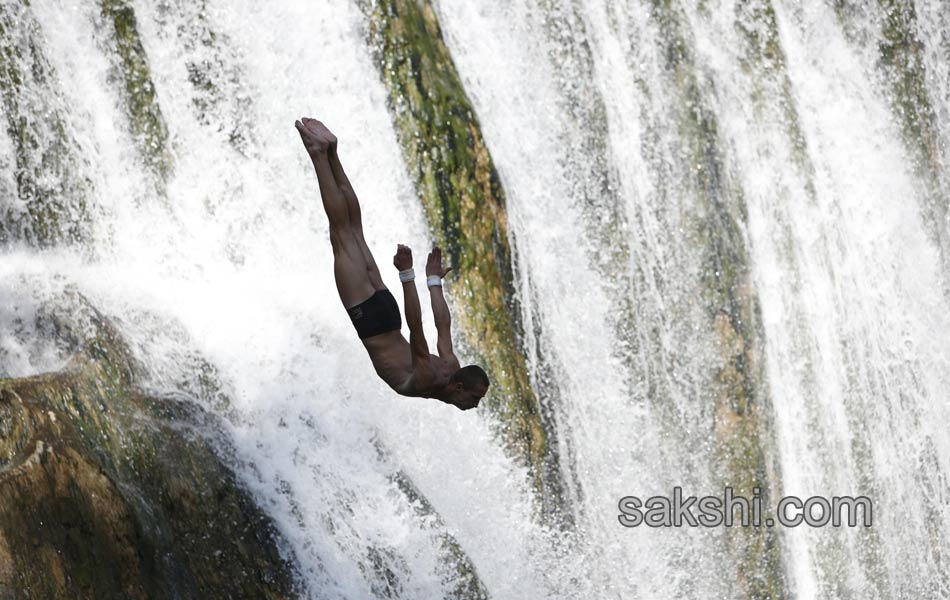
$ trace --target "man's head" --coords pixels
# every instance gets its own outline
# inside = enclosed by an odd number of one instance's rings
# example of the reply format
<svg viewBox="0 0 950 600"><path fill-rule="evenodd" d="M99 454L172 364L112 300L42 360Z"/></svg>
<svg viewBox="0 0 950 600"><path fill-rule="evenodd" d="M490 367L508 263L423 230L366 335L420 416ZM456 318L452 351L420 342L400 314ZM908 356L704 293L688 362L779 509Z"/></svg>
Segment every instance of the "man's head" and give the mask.
<svg viewBox="0 0 950 600"><path fill-rule="evenodd" d="M463 410L467 410L478 406L479 402L486 392L490 384L488 377L484 370L476 365L468 365L457 370L452 376L449 383L449 393L442 399Z"/></svg>

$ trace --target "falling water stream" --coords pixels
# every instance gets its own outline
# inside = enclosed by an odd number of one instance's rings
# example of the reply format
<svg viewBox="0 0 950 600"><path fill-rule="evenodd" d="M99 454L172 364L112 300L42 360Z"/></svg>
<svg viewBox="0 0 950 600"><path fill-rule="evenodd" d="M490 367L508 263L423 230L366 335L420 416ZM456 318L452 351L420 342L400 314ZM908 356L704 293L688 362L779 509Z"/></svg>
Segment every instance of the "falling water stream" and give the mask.
<svg viewBox="0 0 950 600"><path fill-rule="evenodd" d="M5 98L0 130L0 208L6 231L0 254L0 377L20 377L61 367L66 358L31 328L30 314L64 289L76 289L116 322L149 372L148 387L174 401L195 401L223 417L235 455L226 458L275 522L306 593L318 598L445 597L455 577L442 540L451 535L492 598L736 598L744 588L725 528L623 528L616 519L621 496L718 493L727 479L717 455L716 379L728 339L708 309L710 284L726 276L710 266L710 246L725 248L750 308L762 411L758 441L773 496L866 495L875 503L873 528L793 528L778 530L779 587L786 596L843 598L950 597L950 310L946 162L950 132L950 5L936 0L912 2L514 0L510 2L434 1L434 11L506 192L515 286L532 384L548 410L570 524L562 532L537 516L524 466L502 447L488 411L461 412L428 400L397 397L376 377L334 290L327 224L313 172L292 124L302 114L322 118L340 138L340 156L361 200L366 237L390 289L399 289L390 257L398 242L413 245L418 264L432 240L400 146L360 5L344 0L257 2L249 0L134 0L135 21L148 82L132 78L128 47L95 2L1 0ZM51 238L27 203L30 198L67 198L57 218L68 225ZM897 21L915 41L915 63L882 60ZM396 481L408 479L432 509L424 517ZM192 393L211 368L221 394ZM20 182L25 171L38 173L28 196ZM910 101L906 82L923 73Z"/></svg>

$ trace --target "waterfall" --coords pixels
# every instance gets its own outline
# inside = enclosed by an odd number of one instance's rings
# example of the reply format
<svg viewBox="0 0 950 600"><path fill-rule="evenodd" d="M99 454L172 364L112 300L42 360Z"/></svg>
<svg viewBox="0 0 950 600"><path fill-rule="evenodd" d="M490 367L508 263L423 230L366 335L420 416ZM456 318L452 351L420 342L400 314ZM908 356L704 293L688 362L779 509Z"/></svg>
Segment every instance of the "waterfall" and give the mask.
<svg viewBox="0 0 950 600"><path fill-rule="evenodd" d="M300 115L321 118L339 137L341 159L361 201L365 235L389 288L400 288L389 258L398 242L412 245L418 268L437 233L426 212L399 117L372 34L368 7L396 6L380 0L262 3L245 0L104 0L88 2L0 0L0 378L24 377L61 368L69 357L33 323L42 306L65 290L77 290L117 326L148 373L147 387L170 402L194 402L225 420L229 463L276 526L305 594L317 598L943 597L950 594L950 436L950 311L950 230L947 219L950 134L950 8L937 0L706 0L516 0L500 3L412 0L437 25L504 191L516 344L510 351L524 356L559 487L555 520L539 515L535 468L505 444L501 411L458 411L431 400L397 397L376 377L334 290L328 228L312 169L292 124ZM616 520L621 497L720 494L725 485L762 488L770 503L783 496L869 496L875 512L872 528L624 528ZM476 302L448 285L450 309ZM460 334L468 359L479 354L479 340ZM422 297L427 338L436 340L429 305Z"/></svg>

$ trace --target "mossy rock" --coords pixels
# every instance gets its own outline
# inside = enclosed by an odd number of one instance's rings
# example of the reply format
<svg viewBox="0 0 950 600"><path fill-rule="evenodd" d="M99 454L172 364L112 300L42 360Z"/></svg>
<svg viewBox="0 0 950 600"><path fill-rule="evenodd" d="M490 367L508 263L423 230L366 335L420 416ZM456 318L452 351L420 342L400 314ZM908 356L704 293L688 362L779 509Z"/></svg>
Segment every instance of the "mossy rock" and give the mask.
<svg viewBox="0 0 950 600"><path fill-rule="evenodd" d="M100 0L99 4L102 18L117 57L116 77L119 81L123 100L129 121L130 129L138 147L143 162L151 168L157 177L157 181L161 186L170 173L172 164L168 144L168 131L164 121L152 79L147 56L140 38L136 16L132 5L126 0Z"/></svg>
<svg viewBox="0 0 950 600"><path fill-rule="evenodd" d="M852 0L834 0L833 5L838 19L847 38L856 45L877 44L877 67L882 77L881 83L891 103L894 116L901 130L905 143L910 151L918 173L933 175L940 171L941 163L939 145L934 112L927 87L922 43L917 34L917 17L914 3L902 0L877 0L877 4ZM866 25L872 25L877 30L869 30Z"/></svg>
<svg viewBox="0 0 950 600"><path fill-rule="evenodd" d="M917 17L913 2L893 0L878 0L883 21L879 48L881 65L891 86L891 93L894 111L898 117L906 143L916 151L916 165L919 170L932 174L941 170L935 117L926 84L926 73L923 58L923 45L917 36Z"/></svg>
<svg viewBox="0 0 950 600"><path fill-rule="evenodd" d="M69 108L61 93L57 76L42 49L43 39L38 23L28 4L0 4L0 127L4 128L13 150L11 163L4 165L0 156L0 168L10 168L14 189L0 189L0 220L0 244L22 241L34 246L79 245L92 236L89 206L92 184L84 175L89 169L68 122Z"/></svg>
<svg viewBox="0 0 950 600"><path fill-rule="evenodd" d="M611 305L607 313L618 339L623 341L612 350L625 365L636 362L631 341L636 337L636 320L629 317L635 313L636 289L629 267L632 253L626 208L610 143L609 118L605 100L596 80L596 63L580 4L540 0L539 6L549 44L546 48L550 65L556 75L562 100L559 110L566 117L562 119L564 154L564 178L569 188L569 196L583 212L586 238L591 248L587 258L601 277L600 282L607 290Z"/></svg>
<svg viewBox="0 0 950 600"><path fill-rule="evenodd" d="M495 414L507 447L528 466L534 489L539 493L542 515L552 515L560 504L560 485L556 469L545 462L551 451L536 396L531 388L523 348L519 307L514 291L504 192L479 128L479 124L444 41L434 9L427 0L389 0L361 3L369 23L369 42L378 68L389 95L389 104L395 127L412 178L419 193L430 228L457 274L448 284L448 290L458 309L453 313L473 357L488 370L493 385L483 405Z"/></svg>
<svg viewBox="0 0 950 600"><path fill-rule="evenodd" d="M653 0L669 76L678 96L676 123L684 148L691 178L686 187L696 200L696 236L705 253L702 274L703 301L711 330L717 335L718 363L714 377L715 420L713 429L720 482L744 497L752 497L756 487L764 507L771 507L772 485L768 452L771 443L769 397L762 364L764 347L758 299L752 286L749 262L742 230L747 219L743 195L726 170L715 116L706 104L683 14L669 2ZM770 528L736 527L729 529L726 538L735 568L735 578L743 598L778 598L788 596L777 534ZM755 40L761 52L757 60L780 61L779 50L771 40Z"/></svg>
<svg viewBox="0 0 950 600"><path fill-rule="evenodd" d="M156 21L161 36L174 44L179 54L176 59L185 63L191 90L191 106L196 119L201 125L223 134L234 149L247 157L255 142L253 100L247 83L243 60L229 36L216 26L209 11L206 0L165 0L157 5Z"/></svg>
<svg viewBox="0 0 950 600"><path fill-rule="evenodd" d="M58 372L0 382L0 596L12 598L59 597L131 598L176 597L289 598L298 595L293 567L281 553L275 528L216 453L209 440L220 428L213 417L190 403L150 397L136 387L137 365L110 322L75 295L45 314L41 326L76 351L66 368Z"/></svg>
<svg viewBox="0 0 950 600"><path fill-rule="evenodd" d="M766 118L774 118L771 114L764 116L774 109L776 101L797 168L805 179L806 192L812 200L816 195L814 166L810 159L787 68L787 60L780 40L774 7L771 0L754 0L747 2L737 2L735 8L735 28L740 37L740 62L743 68L752 78L754 106L757 115Z"/></svg>
<svg viewBox="0 0 950 600"><path fill-rule="evenodd" d="M834 0L833 4L839 21L847 37L855 46L877 45L876 67L880 78L876 83L890 103L893 118L898 126L914 172L920 182L920 204L929 236L938 243L944 267L950 267L950 229L947 224L950 211L950 180L943 166L948 159L947 150L941 142L936 115L927 84L928 76L925 64L925 48L919 36L915 3L905 0L877 0L876 4L851 0ZM944 282L944 294L950 298L950 283Z"/></svg>
<svg viewBox="0 0 950 600"><path fill-rule="evenodd" d="M489 594L478 574L475 565L452 534L448 531L442 518L427 499L404 472L398 470L390 479L405 497L418 517L431 528L437 531L439 550L442 557L439 576L449 592L446 596L446 600L488 600Z"/></svg>

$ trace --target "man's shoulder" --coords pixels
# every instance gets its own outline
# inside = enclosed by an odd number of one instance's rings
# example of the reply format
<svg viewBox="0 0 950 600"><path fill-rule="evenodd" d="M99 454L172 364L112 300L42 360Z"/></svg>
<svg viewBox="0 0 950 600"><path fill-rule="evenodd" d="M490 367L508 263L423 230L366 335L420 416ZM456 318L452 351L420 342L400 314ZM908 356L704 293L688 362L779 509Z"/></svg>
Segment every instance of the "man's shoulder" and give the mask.
<svg viewBox="0 0 950 600"><path fill-rule="evenodd" d="M444 356L440 356L436 357L449 373L450 376L461 367L458 358L453 354L448 354Z"/></svg>

